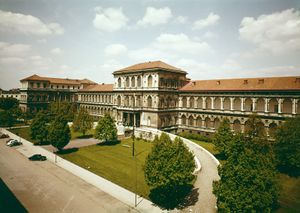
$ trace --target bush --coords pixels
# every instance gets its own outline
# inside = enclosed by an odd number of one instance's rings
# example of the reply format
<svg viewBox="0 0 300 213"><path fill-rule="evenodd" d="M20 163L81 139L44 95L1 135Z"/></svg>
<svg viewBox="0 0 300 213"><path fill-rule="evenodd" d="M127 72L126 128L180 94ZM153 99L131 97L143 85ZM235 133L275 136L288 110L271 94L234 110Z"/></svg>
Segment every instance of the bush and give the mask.
<svg viewBox="0 0 300 213"><path fill-rule="evenodd" d="M185 137L183 138L191 139L199 141L210 142L212 141L211 138L208 137L200 134L197 134L185 132L182 132L178 133L178 136Z"/></svg>

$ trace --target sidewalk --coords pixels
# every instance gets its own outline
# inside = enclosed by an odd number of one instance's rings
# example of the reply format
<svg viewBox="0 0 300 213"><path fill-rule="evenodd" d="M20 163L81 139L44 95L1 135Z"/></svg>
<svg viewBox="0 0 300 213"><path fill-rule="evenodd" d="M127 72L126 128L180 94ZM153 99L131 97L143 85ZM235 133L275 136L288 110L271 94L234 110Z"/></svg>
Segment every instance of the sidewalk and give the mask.
<svg viewBox="0 0 300 213"><path fill-rule="evenodd" d="M22 138L21 137L21 142L24 144L16 149L17 150L27 157L37 153L47 156L47 158L49 161L79 177L85 181L89 183L119 200L128 205L133 207L137 210L141 212L164 212L161 209L148 200L143 198L138 198L138 204L135 208L135 194L97 175L74 164L50 152L39 146L35 146L30 142ZM12 138L20 140L20 137L4 129L0 129L0 131L7 134Z"/></svg>

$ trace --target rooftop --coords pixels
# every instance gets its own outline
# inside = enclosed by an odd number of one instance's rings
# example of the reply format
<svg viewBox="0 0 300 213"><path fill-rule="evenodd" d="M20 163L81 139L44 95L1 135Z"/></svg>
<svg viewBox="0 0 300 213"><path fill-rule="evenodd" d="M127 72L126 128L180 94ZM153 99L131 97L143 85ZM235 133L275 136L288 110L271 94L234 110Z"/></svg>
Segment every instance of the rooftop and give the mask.
<svg viewBox="0 0 300 213"><path fill-rule="evenodd" d="M98 84L94 85L90 85L85 88L80 90L82 92L112 92L113 90L113 84Z"/></svg>
<svg viewBox="0 0 300 213"><path fill-rule="evenodd" d="M38 75L35 74L35 75L30 76L19 81L45 81L56 84L70 84L74 85L85 84L96 84L96 83L88 79L78 79L60 78L42 77Z"/></svg>
<svg viewBox="0 0 300 213"><path fill-rule="evenodd" d="M154 70L161 70L173 72L178 73L187 74L184 70L177 68L166 63L161 61L148 61L150 62L146 62L133 65L113 72L113 74L119 74L128 73L145 71Z"/></svg>
<svg viewBox="0 0 300 213"><path fill-rule="evenodd" d="M190 92L197 91L264 91L271 90L276 91L280 90L287 91L296 90L300 90L300 76L295 76L291 77L271 77L251 78L229 79L205 80L199 80L191 81L179 90L182 91L192 91Z"/></svg>

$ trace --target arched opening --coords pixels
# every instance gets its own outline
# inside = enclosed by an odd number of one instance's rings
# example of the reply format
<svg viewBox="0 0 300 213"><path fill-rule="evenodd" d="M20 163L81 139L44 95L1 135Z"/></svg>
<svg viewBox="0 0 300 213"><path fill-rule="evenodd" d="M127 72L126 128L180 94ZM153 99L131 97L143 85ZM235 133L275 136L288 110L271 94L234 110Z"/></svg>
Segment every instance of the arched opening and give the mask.
<svg viewBox="0 0 300 213"><path fill-rule="evenodd" d="M263 98L259 98L258 100L257 98L256 107L256 111L259 112L264 112L265 102Z"/></svg>
<svg viewBox="0 0 300 213"><path fill-rule="evenodd" d="M202 97L198 97L197 104L197 108L201 108L202 110L203 104L202 106L203 100L202 102Z"/></svg>
<svg viewBox="0 0 300 213"><path fill-rule="evenodd" d="M189 118L189 126L194 126L194 119L192 115L190 115Z"/></svg>
<svg viewBox="0 0 300 213"><path fill-rule="evenodd" d="M189 105L190 108L194 108L194 98L192 97L190 97L189 103L190 107Z"/></svg>
<svg viewBox="0 0 300 213"><path fill-rule="evenodd" d="M250 122L251 121L247 120L244 125L244 127L245 133L249 132L251 128Z"/></svg>
<svg viewBox="0 0 300 213"><path fill-rule="evenodd" d="M147 81L147 83L148 87L152 87L153 85L153 79L151 75L149 75Z"/></svg>
<svg viewBox="0 0 300 213"><path fill-rule="evenodd" d="M220 121L219 118L215 118L214 121L214 128L217 129L218 129L220 125Z"/></svg>
<svg viewBox="0 0 300 213"><path fill-rule="evenodd" d="M127 108L129 105L129 97L127 96L125 96L125 104L124 104Z"/></svg>
<svg viewBox="0 0 300 213"><path fill-rule="evenodd" d="M147 121L147 125L150 126L151 126L151 118L152 117L148 116Z"/></svg>
<svg viewBox="0 0 300 213"><path fill-rule="evenodd" d="M133 75L131 78L131 87L135 87L136 86L135 83L135 77Z"/></svg>
<svg viewBox="0 0 300 213"><path fill-rule="evenodd" d="M137 78L137 86L140 87L141 87L141 77L139 75Z"/></svg>
<svg viewBox="0 0 300 213"><path fill-rule="evenodd" d="M246 111L252 111L252 100L250 98L246 98L245 101L244 106L245 104L244 109Z"/></svg>
<svg viewBox="0 0 300 213"><path fill-rule="evenodd" d="M206 104L206 109L211 109L211 102L212 102L210 97L206 98L206 103L205 106Z"/></svg>
<svg viewBox="0 0 300 213"><path fill-rule="evenodd" d="M141 102L140 104L141 100L140 96L136 96L136 106L139 107L141 106Z"/></svg>
<svg viewBox="0 0 300 213"><path fill-rule="evenodd" d="M121 78L119 76L118 81L118 88L121 88L122 84L121 86Z"/></svg>
<svg viewBox="0 0 300 213"><path fill-rule="evenodd" d="M278 101L274 98L272 98L269 102L269 112L276 113L278 113Z"/></svg>
<svg viewBox="0 0 300 213"><path fill-rule="evenodd" d="M227 96L225 99L224 97L223 104L223 109L226 110L230 110L230 100Z"/></svg>
<svg viewBox="0 0 300 213"><path fill-rule="evenodd" d="M273 122L273 124L272 122L269 126L269 136L272 138L274 138L277 130L277 124Z"/></svg>
<svg viewBox="0 0 300 213"><path fill-rule="evenodd" d="M148 96L147 101L147 107L150 108L152 107L152 97L150 96Z"/></svg>
<svg viewBox="0 0 300 213"><path fill-rule="evenodd" d="M214 109L219 110L221 109L221 101L220 97L216 97L214 101Z"/></svg>
<svg viewBox="0 0 300 213"><path fill-rule="evenodd" d="M293 103L292 103L291 99L284 99L283 103L283 107L282 112L285 113L291 114L292 112L292 107Z"/></svg>
<svg viewBox="0 0 300 213"><path fill-rule="evenodd" d="M130 87L130 81L128 76L127 75L125 82L126 82L126 86L127 88Z"/></svg>
<svg viewBox="0 0 300 213"><path fill-rule="evenodd" d="M187 99L188 98L184 97L182 99L182 107L185 108L187 107Z"/></svg>
<svg viewBox="0 0 300 213"><path fill-rule="evenodd" d="M265 132L266 134L264 123L263 122L259 122L256 124L259 128L260 129L262 130L262 134L265 135L266 135Z"/></svg>
<svg viewBox="0 0 300 213"><path fill-rule="evenodd" d="M166 107L165 106L165 101L163 97L161 97L159 101L159 106L162 108Z"/></svg>
<svg viewBox="0 0 300 213"><path fill-rule="evenodd" d="M233 129L235 133L240 133L241 131L241 124L239 120L234 120L233 125Z"/></svg>
<svg viewBox="0 0 300 213"><path fill-rule="evenodd" d="M135 101L135 97L133 96L131 96L131 107L135 107L136 105Z"/></svg>
<svg viewBox="0 0 300 213"><path fill-rule="evenodd" d="M210 122L211 124L210 118L206 117L205 120L205 128L210 128L211 126Z"/></svg>
<svg viewBox="0 0 300 213"><path fill-rule="evenodd" d="M182 115L181 120L182 125L186 125L186 116L184 115Z"/></svg>
<svg viewBox="0 0 300 213"><path fill-rule="evenodd" d="M198 116L196 120L196 125L197 127L201 127L202 125L202 120L200 116Z"/></svg>
<svg viewBox="0 0 300 213"><path fill-rule="evenodd" d="M120 106L121 106L121 96L118 96L117 99L117 105Z"/></svg>
<svg viewBox="0 0 300 213"><path fill-rule="evenodd" d="M240 111L241 109L241 102L240 98L236 97L234 100L234 104L233 102L234 106L234 110L236 111Z"/></svg>

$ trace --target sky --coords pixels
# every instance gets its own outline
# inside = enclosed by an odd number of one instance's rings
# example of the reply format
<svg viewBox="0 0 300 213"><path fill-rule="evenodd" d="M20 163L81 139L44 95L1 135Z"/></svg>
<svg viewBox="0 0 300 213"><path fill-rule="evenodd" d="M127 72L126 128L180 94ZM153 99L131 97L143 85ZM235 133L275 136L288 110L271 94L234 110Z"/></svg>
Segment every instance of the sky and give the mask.
<svg viewBox="0 0 300 213"><path fill-rule="evenodd" d="M113 83L113 77L112 72L137 63L160 60L189 72L188 77L194 80L251 77L290 76L300 75L300 0L211 0L111 0L0 0L0 88L7 89L20 87L20 79L36 74L41 76L71 78L87 78L98 83Z"/></svg>

